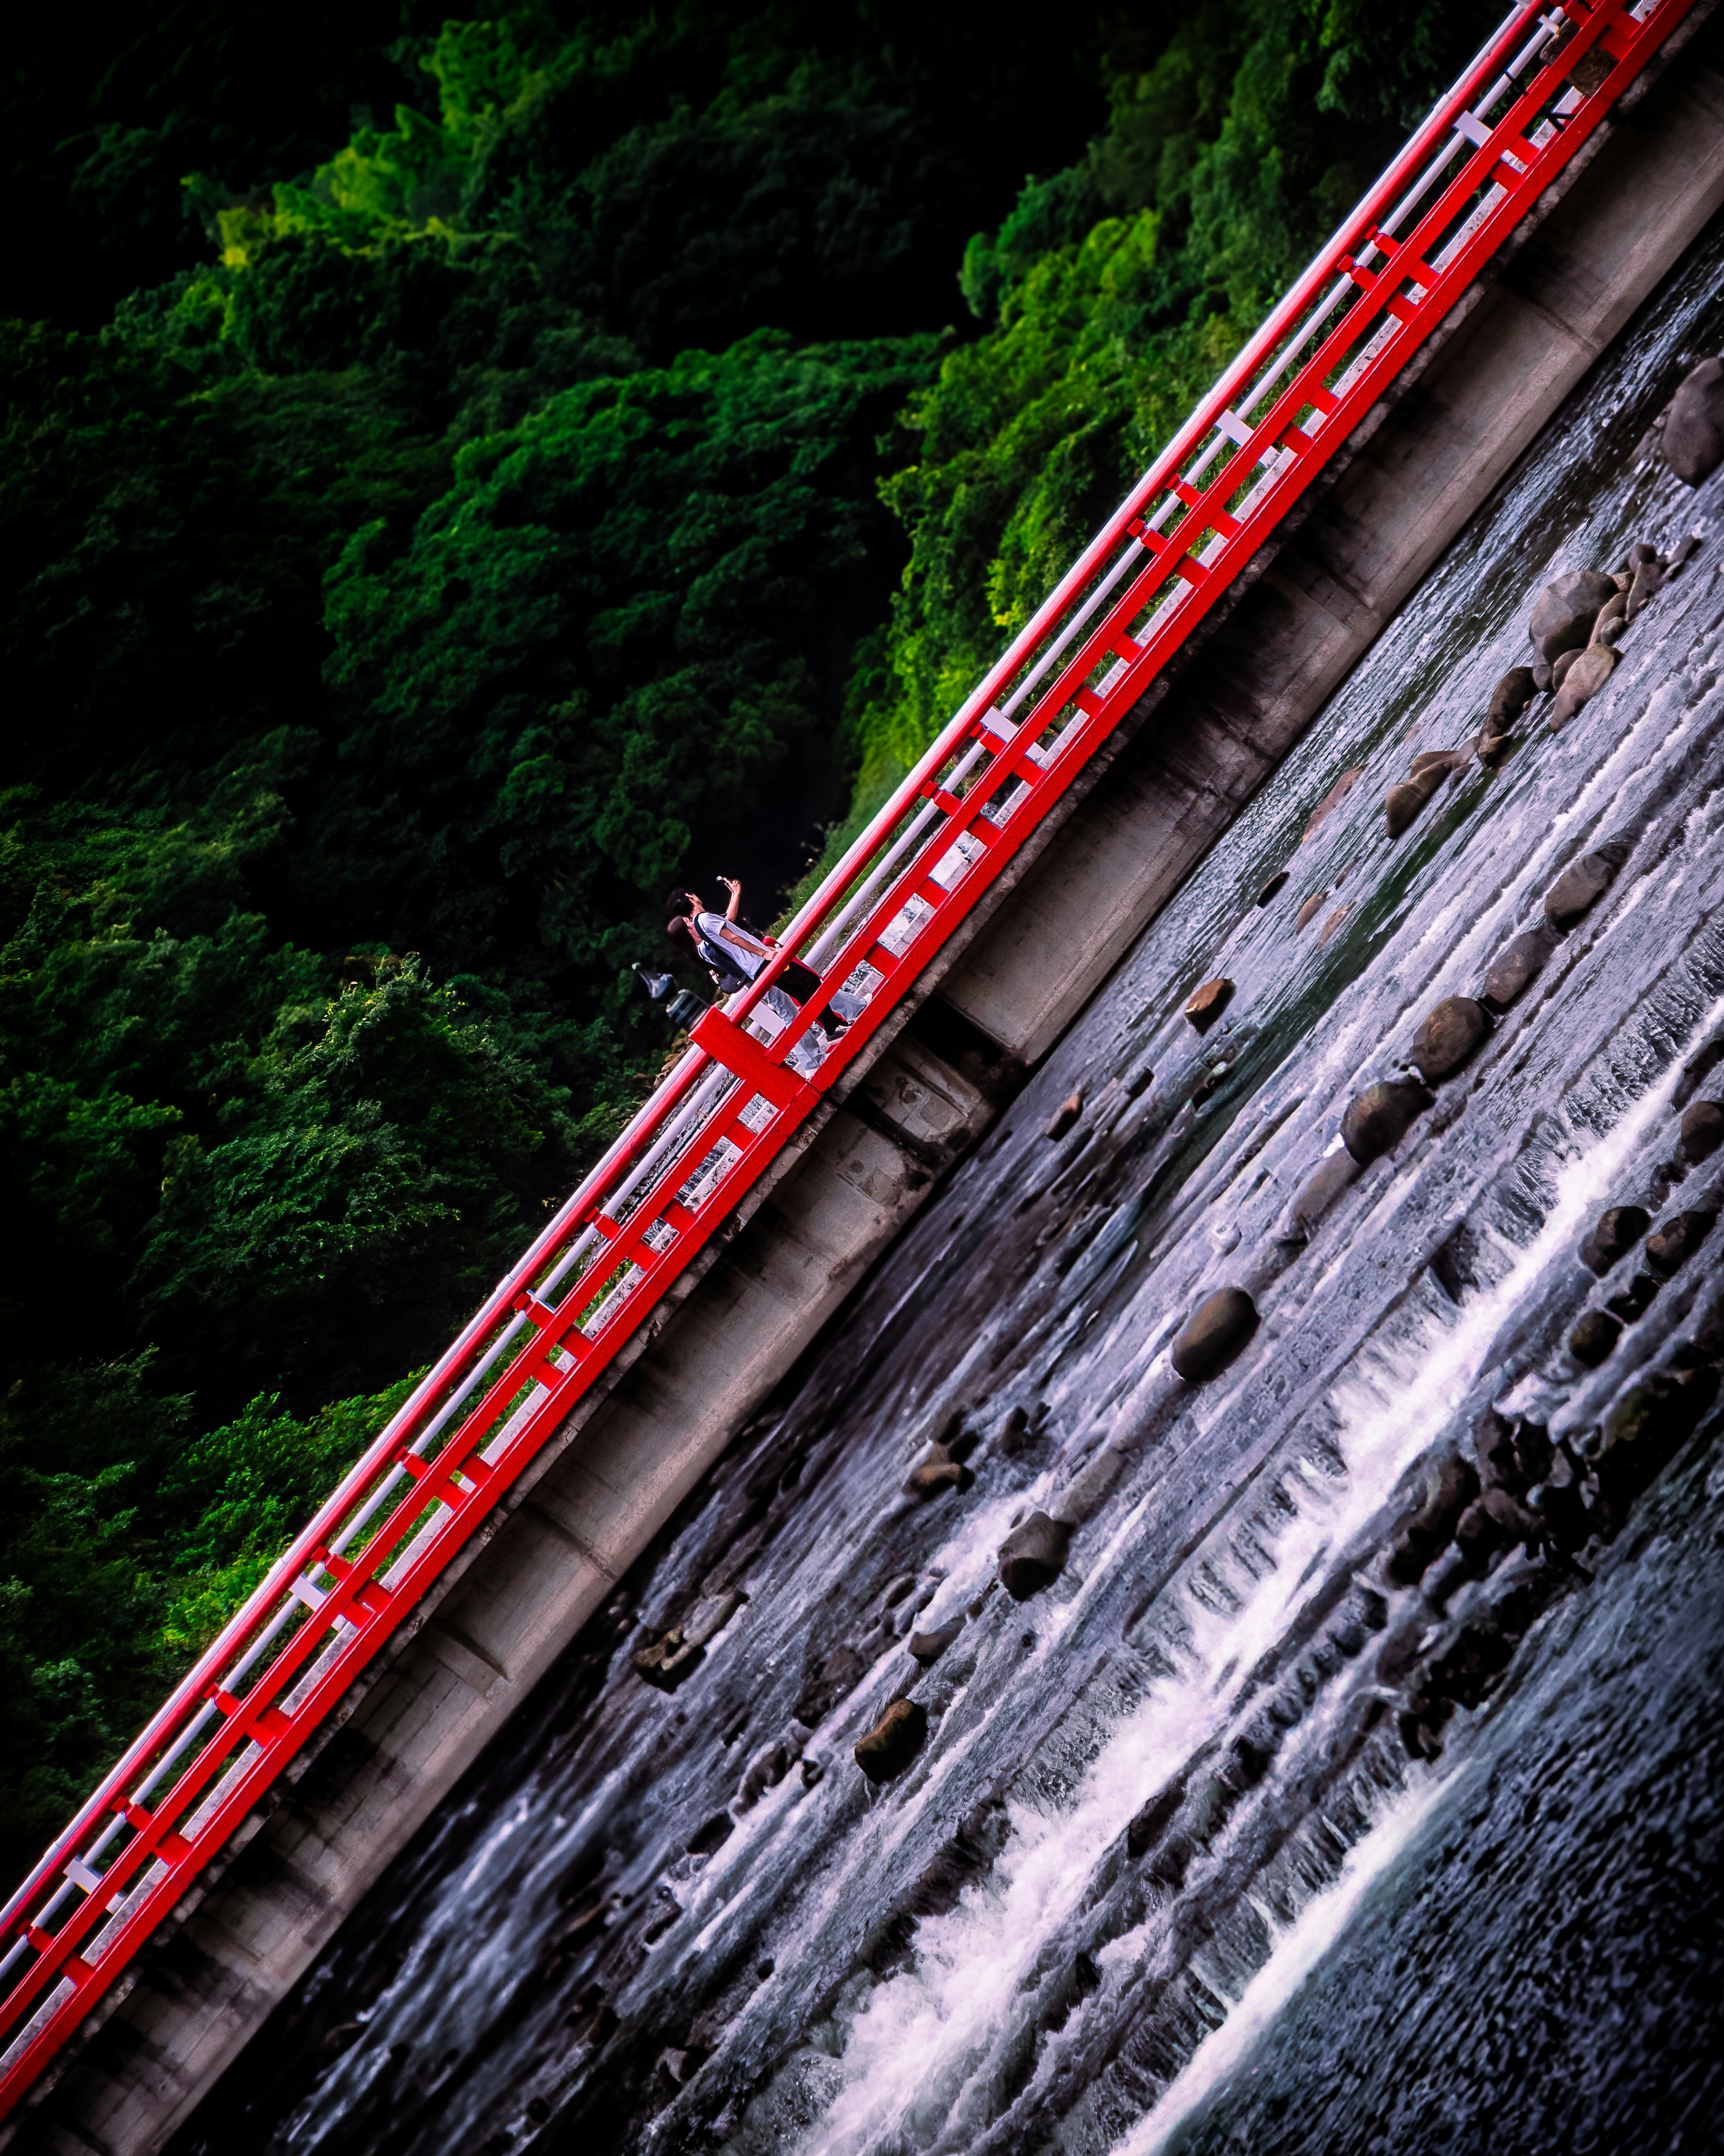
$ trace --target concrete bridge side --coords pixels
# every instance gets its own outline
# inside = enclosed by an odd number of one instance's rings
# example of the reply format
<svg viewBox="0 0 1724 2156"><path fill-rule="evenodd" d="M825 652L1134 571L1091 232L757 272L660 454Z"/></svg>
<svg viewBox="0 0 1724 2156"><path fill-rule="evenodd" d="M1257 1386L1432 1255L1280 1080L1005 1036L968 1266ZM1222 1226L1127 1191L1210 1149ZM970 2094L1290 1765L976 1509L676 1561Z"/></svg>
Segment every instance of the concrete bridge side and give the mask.
<svg viewBox="0 0 1724 2156"><path fill-rule="evenodd" d="M935 969L918 1009L899 1014L872 1063L807 1128L470 1547L460 1563L342 1707L326 1736L191 1896L28 2107L0 2134L0 2148L138 2156L160 2148L563 1648L918 1206L939 1172L983 1130L1015 1076L1044 1054L1593 362L1724 202L1724 95L1711 18L1694 18L1492 275L1473 289L1441 340L1352 443L1348 458L1169 678L1159 684Z"/></svg>

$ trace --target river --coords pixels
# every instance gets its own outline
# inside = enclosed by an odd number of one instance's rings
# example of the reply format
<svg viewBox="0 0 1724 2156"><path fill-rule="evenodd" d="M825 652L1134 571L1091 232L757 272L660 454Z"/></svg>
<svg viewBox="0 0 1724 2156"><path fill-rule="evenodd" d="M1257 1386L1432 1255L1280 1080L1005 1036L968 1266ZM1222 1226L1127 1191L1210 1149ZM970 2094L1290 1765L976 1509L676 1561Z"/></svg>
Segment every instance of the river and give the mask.
<svg viewBox="0 0 1724 2156"><path fill-rule="evenodd" d="M1397 840L1382 803L1414 754L1468 741L1547 580L1717 521L1724 473L1695 493L1634 452L1681 372L1724 329L1724 234L1702 239L1480 514L1092 1004L175 2140L174 2156L471 2156L524 2149L820 2156L1003 2152L1675 2150L1710 2147L1724 2081L1716 1654L1724 1632L1724 1478L1705 1422L1647 1493L1538 1557L1517 1549L1425 1594L1383 1568L1434 1462L1470 1449L1487 1409L1586 1454L1635 1374L1724 1352L1708 1299L1721 1229L1589 1372L1563 1346L1578 1316L1624 1286L1582 1270L1576 1247L1603 1207L1724 1210L1717 1155L1669 1188L1681 1065L1724 1024L1722 545L1715 532L1628 630L1608 684L1559 734L1535 705L1499 767L1460 771ZM1334 1148L1348 1101L1403 1070L1421 1015L1478 982L1567 863L1614 838L1630 849L1614 882L1394 1150L1366 1170L1301 1244L1283 1238L1291 1196ZM1209 1383L1188 1387L1168 1368L1172 1336L1207 1294L1244 1285L1261 1319L1244 1354ZM1087 1464L1068 1561L1050 1588L1019 1602L993 1584L998 1547L1021 1515L1054 1508ZM678 1690L644 1684L630 1655L702 1599L744 1594ZM924 1709L928 1736L905 1772L871 1784L851 1749L901 1696ZM918 1499L904 1479L942 1427L973 1482ZM1182 1006L1208 975L1235 983L1224 1019L1200 1037ZM961 1625L925 1672L904 1635ZM1345 769L1360 778L1303 844L1310 814ZM1075 1089L1084 1111L1062 1139L1044 1130Z"/></svg>

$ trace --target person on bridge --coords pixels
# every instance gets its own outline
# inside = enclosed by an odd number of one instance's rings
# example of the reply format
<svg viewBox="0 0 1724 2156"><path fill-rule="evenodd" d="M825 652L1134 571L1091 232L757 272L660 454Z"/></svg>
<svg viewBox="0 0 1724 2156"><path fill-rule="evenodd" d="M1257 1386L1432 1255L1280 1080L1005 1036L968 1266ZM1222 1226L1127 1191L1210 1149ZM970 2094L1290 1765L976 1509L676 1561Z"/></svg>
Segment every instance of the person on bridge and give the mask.
<svg viewBox="0 0 1724 2156"><path fill-rule="evenodd" d="M733 990L747 984L769 962L777 947L775 938L758 937L739 921L742 887L736 878L720 877L730 894L726 912L721 916L705 909L697 893L674 887L667 895L667 933L677 943L690 942L721 986ZM799 960L791 960L764 1001L782 1020L790 1020L798 1007L819 991L821 977ZM839 1012L830 1007L818 1014L817 1022L828 1040L839 1039L856 1009ZM856 999L839 993L831 1004L856 1004Z"/></svg>

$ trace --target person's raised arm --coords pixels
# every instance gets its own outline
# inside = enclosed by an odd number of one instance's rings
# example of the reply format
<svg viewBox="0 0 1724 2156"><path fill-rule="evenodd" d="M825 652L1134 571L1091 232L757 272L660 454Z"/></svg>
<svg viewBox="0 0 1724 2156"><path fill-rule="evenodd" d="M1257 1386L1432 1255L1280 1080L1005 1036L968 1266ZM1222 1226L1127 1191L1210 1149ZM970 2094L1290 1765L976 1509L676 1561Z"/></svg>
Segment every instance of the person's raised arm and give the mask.
<svg viewBox="0 0 1724 2156"><path fill-rule="evenodd" d="M721 875L718 880L726 887L731 894L725 917L728 921L734 922L737 918L741 901L741 888L739 880Z"/></svg>

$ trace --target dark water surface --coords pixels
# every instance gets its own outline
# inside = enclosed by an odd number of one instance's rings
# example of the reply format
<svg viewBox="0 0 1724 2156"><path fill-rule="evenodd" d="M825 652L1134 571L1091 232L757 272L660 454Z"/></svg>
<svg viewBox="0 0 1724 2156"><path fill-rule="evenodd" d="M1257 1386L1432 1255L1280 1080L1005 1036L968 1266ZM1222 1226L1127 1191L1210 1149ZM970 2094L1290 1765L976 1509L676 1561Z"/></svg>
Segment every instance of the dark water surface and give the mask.
<svg viewBox="0 0 1724 2156"><path fill-rule="evenodd" d="M1544 582L1716 517L1724 478L1693 495L1633 453L1691 355L1718 341L1724 238L1701 242L1432 576L1063 1042L285 2005L176 2143L177 2156L464 2156L505 2149L1141 2156L1178 2140L1203 2150L1684 2149L1711 2147L1721 1999L1716 1888L1721 1481L1707 1424L1645 1498L1568 1559L1512 1553L1446 1595L1394 1583L1383 1563L1431 1469L1495 1404L1585 1449L1636 1374L1719 1353L1715 1232L1591 1374L1562 1346L1579 1313L1624 1289L1578 1266L1580 1237L1607 1204L1724 1212L1724 1153L1667 1190L1680 1064L1724 1022L1723 547L1712 539L1629 631L1609 684L1559 736L1536 706L1501 769L1466 768L1394 843L1381 803L1414 752L1470 738ZM1616 881L1403 1142L1350 1188L1302 1250L1277 1233L1360 1087L1400 1071L1419 1019L1441 997L1470 992L1566 863L1612 838L1629 849ZM1185 1387L1167 1365L1172 1333L1203 1296L1247 1286L1262 1318L1247 1353L1209 1385ZM1062 1506L1083 1517L1054 1587L1021 1604L991 1584L998 1543L1022 1513ZM644 1686L629 1658L659 1630L745 1594L674 1695ZM871 1788L851 1748L904 1695L925 1710L928 1739L907 1772ZM919 1504L902 1487L929 1429L956 1411L974 1486ZM1210 973L1238 984L1224 1022L1200 1040L1179 1014ZM1299 835L1338 773L1363 775L1309 843ZM903 1635L962 1622L925 1674ZM1057 1144L1043 1128L1075 1086L1085 1115ZM1266 908L1250 897L1284 864L1290 880Z"/></svg>

